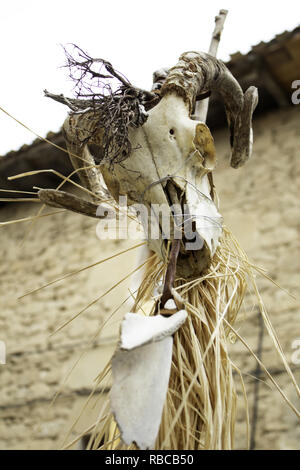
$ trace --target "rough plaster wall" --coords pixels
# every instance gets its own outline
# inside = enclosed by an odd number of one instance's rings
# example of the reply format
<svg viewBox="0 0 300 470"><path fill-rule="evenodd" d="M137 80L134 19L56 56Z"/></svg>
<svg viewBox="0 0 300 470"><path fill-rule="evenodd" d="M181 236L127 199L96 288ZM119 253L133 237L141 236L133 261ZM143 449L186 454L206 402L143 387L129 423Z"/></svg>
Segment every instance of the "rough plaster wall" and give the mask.
<svg viewBox="0 0 300 470"><path fill-rule="evenodd" d="M119 317L125 312L123 306L110 325L105 327L100 338L93 342L93 336L103 321L128 295L128 282L123 284L91 307L57 334L50 336L56 328L86 306L132 270L135 265L134 250L104 263L17 301L17 297L66 273L88 265L134 245L138 241L100 241L96 236L96 221L70 213L65 212L39 220L30 230L27 222L1 228L1 283L0 338L6 342L7 352L7 364L0 367L1 394L0 403L0 448L51 449L60 447L63 438L79 411L81 405L87 398L95 378L109 359L117 338ZM8 206L1 210L1 220L23 217L37 212L37 205L27 204L20 207ZM67 381L60 396L50 409L49 402L78 358L87 348L87 353L81 359ZM76 429L85 429L89 424L86 416L81 424ZM27 231L26 239L21 247L22 239Z"/></svg>
<svg viewBox="0 0 300 470"><path fill-rule="evenodd" d="M300 364L292 363L293 342L300 339L299 293L300 275L300 241L299 237L300 221L299 205L300 171L299 159L300 106L280 111L256 120L254 130L254 156L242 169L234 170L228 167L228 149L223 138L224 132L214 135L218 146L218 154L226 158L221 160L215 178L215 184L218 190L224 221L231 229L253 262L265 268L268 274L274 281L298 298L294 300L268 280L257 275L258 285L271 320L287 358L299 385L300 383ZM255 438L256 448L267 449L300 449L300 423L284 402L279 394L262 373L259 384L257 408L257 426ZM257 354L260 328L257 303L253 294L248 294L237 323L238 330ZM262 360L292 402L300 409L300 401L283 370L283 366L264 328ZM253 374L256 367L255 361L241 343L237 341L231 348L233 359L244 374ZM245 416L241 407L238 416L237 432L239 448L245 446L244 432L245 428ZM253 393L256 381L246 375L244 377L249 393L250 420L253 412Z"/></svg>
<svg viewBox="0 0 300 470"><path fill-rule="evenodd" d="M135 250L129 253L19 300L18 296L68 272L85 266L124 248L134 245L136 241L98 241L95 232L95 222L79 215L64 212L53 216L40 219L28 233L28 224L22 223L1 228L0 339L7 342L7 364L0 367L0 449L55 449L61 446L66 435L86 401L94 379L109 358L115 345L119 319L126 308L121 308L114 322L90 345L93 335L101 323L128 295L128 282L124 282L117 289L94 305L56 335L49 336L59 325L79 311L129 272L135 264ZM300 106L270 114L255 122L255 145L253 158L243 169L235 170L228 167L227 135L225 131L215 133L219 159L215 180L226 224L231 228L253 261L267 269L271 277L282 286L297 295L300 278L299 267L299 228L300 224L298 195L300 182L298 154ZM266 383L265 375L261 375L259 384L258 417L255 440L256 448L271 449L299 448L300 428L299 423L277 392ZM300 339L299 300L294 301L272 283L259 277L258 283L272 321L287 357L300 383L299 365L291 364L292 341ZM257 352L259 325L255 298L248 295L237 326L240 333ZM265 331L264 333L262 359L289 397L299 407L299 402ZM241 343L237 342L231 346L232 358L243 372L249 397L250 415L252 419L255 362ZM7 206L0 210L0 220L23 217L37 212L37 205L27 203L21 206ZM75 431L83 430L91 424L101 404L101 397L97 396L75 427ZM237 427L237 446L245 449L245 418L241 399ZM48 405L68 372L87 347L86 352L66 382L61 394L52 407ZM20 246L22 238L27 232L26 241Z"/></svg>

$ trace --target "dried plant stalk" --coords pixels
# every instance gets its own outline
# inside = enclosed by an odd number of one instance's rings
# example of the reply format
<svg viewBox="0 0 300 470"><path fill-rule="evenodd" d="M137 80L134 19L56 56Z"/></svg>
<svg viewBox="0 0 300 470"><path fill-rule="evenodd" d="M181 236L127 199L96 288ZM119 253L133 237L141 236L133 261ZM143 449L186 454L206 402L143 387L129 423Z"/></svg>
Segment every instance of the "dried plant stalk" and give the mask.
<svg viewBox="0 0 300 470"><path fill-rule="evenodd" d="M228 12L227 10L220 10L218 15L215 18L215 27L213 32L209 49L208 53L216 58L222 32L224 25ZM201 121L206 122L207 115L208 111L209 102L209 98L196 102L195 109L195 118Z"/></svg>

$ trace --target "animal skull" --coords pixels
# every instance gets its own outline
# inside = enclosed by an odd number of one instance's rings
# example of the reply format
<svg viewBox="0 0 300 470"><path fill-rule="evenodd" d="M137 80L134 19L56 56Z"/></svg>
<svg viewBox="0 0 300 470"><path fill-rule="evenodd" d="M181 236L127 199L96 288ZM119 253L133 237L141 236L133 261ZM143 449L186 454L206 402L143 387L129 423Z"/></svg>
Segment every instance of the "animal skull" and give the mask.
<svg viewBox="0 0 300 470"><path fill-rule="evenodd" d="M214 169L216 160L213 139L207 126L203 123L192 120L189 116L189 110L183 99L174 93L170 93L163 98L160 103L151 110L147 122L141 127L130 130L129 138L133 149L131 156L120 165L115 165L113 169L102 168L102 173L107 186L117 200L119 195L127 195L129 204L144 204L148 210L148 214L151 218L151 229L154 223L160 224L154 209L156 205L167 208L180 202L187 221L187 226L191 227L191 219L195 221L196 227L194 231L196 238L194 245L198 244L198 249L187 251L183 243L178 261L179 274L187 278L196 276L207 267L218 245L219 238L222 233L222 219L212 199L212 188L207 175ZM161 230L159 239L152 239L149 233L149 247L163 259L166 255L167 244L162 242L163 234ZM169 214L164 213L165 220L173 219L169 208ZM144 219L145 228L149 221ZM170 190L170 185L172 185L175 192ZM174 193L176 200L171 200Z"/></svg>
<svg viewBox="0 0 300 470"><path fill-rule="evenodd" d="M209 94L213 90L217 91L223 99L230 132L232 150L231 165L236 168L244 164L251 155L252 139L251 118L257 102L257 89L251 86L244 94L238 83L222 62L205 53L188 52L182 54L177 65L168 71L164 69L154 75L154 89L159 90L160 100L149 112L148 118L144 109L142 122L136 127L130 127L128 135L132 150L130 155L120 163L116 163L112 166L102 162L98 169L90 152L101 152L101 140L104 130L94 133L97 117L94 113L73 114L65 121L64 128L67 145L74 168L82 170L82 157L88 167L79 173L84 186L98 196L104 193L100 182L102 177L110 193L118 203L120 196L127 196L128 205L144 205L146 213L141 217L150 248L158 254L163 261L166 257L167 249L163 224L156 209L160 207L168 208L164 216L169 220L175 220L175 227L170 236L174 237L184 232L177 264L177 274L187 279L197 277L208 267L217 248L222 234L222 218L215 203L212 175L216 162L216 157L213 139L209 130L205 123L193 120L192 115L196 100ZM151 229L155 223L159 233L159 237L153 237L148 228L149 217ZM93 137L87 140L88 135Z"/></svg>
<svg viewBox="0 0 300 470"><path fill-rule="evenodd" d="M237 167L250 157L251 149L251 116L257 100L256 89L252 88L244 98L241 88L223 64L206 54L192 53L184 53L177 66L170 70L161 90L162 100L150 110L148 119L142 127L131 129L129 135L133 150L131 156L120 165L115 165L113 169L106 167L101 168L106 185L116 199L121 195L127 195L129 204L146 204L149 215L153 215L153 204L171 206L179 202L184 215L183 222L194 238L194 243L182 243L177 265L177 274L187 279L195 277L208 267L217 248L222 234L222 218L214 201L211 173L215 169L216 159L214 141L208 128L203 122L192 120L191 115L197 96L215 87L223 94L229 123L231 128L233 145L232 166ZM164 260L166 256L167 244L162 242L163 230L159 239L154 239L148 236L149 247ZM156 74L160 82L162 74ZM144 220L145 229L149 220Z"/></svg>

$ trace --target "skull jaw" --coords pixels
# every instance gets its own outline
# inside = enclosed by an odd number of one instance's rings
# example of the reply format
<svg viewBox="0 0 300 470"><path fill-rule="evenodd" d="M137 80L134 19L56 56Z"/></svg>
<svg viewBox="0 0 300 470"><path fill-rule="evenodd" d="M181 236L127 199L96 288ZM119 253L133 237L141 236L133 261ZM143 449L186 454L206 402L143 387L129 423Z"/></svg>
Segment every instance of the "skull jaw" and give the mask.
<svg viewBox="0 0 300 470"><path fill-rule="evenodd" d="M219 244L219 240L222 234L222 218L218 212L214 202L208 197L199 200L198 193L198 188L190 190L186 186L183 195L182 214L186 214L183 220L187 221L182 224L185 230L178 232L181 240L180 251L178 257L176 271L177 276L187 280L191 280L199 277L211 264L216 250ZM148 234L145 227L149 227L149 224L143 224L150 248L165 262L168 257L168 253L169 249L168 244L169 240L174 238L174 231L171 227L171 235L168 239L164 239L162 230L160 230L160 238L156 240L151 239L151 234ZM164 190L166 198L173 208L176 203L170 196L170 192L166 189L171 185L176 188L176 184L172 179ZM217 218L217 223L212 224L211 220L215 222ZM205 190L204 185L200 189ZM194 217L198 214L201 217ZM202 214L206 214L205 218ZM204 178L203 183L206 183Z"/></svg>

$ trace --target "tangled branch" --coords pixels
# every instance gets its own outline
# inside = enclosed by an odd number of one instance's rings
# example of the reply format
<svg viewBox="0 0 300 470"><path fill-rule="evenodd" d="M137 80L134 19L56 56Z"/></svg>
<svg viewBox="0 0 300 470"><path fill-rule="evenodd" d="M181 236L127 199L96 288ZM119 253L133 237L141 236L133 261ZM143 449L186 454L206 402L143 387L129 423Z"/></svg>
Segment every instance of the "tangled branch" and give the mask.
<svg viewBox="0 0 300 470"><path fill-rule="evenodd" d="M159 100L158 94L143 90L133 86L126 77L114 69L111 63L99 58L93 58L77 46L73 45L74 50L72 55L65 49L67 62L66 66L69 70L69 76L74 83L75 98L68 98L61 94L57 95L44 91L45 96L53 99L68 106L71 111L70 114L77 114L94 113L96 125L90 133L85 143L89 142L100 130L103 134L102 162L119 163L128 157L132 150L128 135L128 127L138 127L143 125L148 117L147 111L157 104Z"/></svg>

